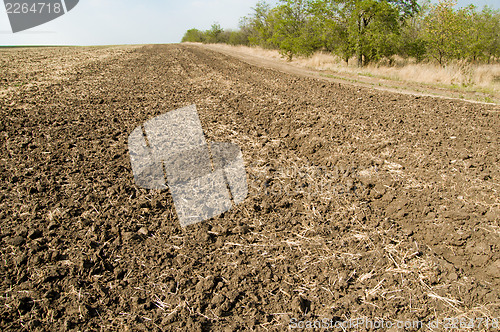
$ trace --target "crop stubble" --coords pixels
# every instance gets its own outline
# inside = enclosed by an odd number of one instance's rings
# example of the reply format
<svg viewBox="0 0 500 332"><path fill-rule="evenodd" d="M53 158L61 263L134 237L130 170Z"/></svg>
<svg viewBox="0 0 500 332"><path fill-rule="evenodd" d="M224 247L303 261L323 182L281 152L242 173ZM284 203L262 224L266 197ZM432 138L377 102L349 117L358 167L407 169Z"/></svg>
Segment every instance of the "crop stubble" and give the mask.
<svg viewBox="0 0 500 332"><path fill-rule="evenodd" d="M248 64L231 57L193 45L158 45L141 47L29 49L0 51L0 155L0 244L0 330L121 330L126 327L132 330L283 330L292 318L304 319L327 318L344 320L361 317L427 321L452 317L500 317L499 194L499 107L396 94L292 75ZM250 194L245 202L220 217L183 229L179 226L169 191L145 191L134 186L127 148L127 137L134 128L157 114L195 103L208 141L237 143L242 149L247 169Z"/></svg>

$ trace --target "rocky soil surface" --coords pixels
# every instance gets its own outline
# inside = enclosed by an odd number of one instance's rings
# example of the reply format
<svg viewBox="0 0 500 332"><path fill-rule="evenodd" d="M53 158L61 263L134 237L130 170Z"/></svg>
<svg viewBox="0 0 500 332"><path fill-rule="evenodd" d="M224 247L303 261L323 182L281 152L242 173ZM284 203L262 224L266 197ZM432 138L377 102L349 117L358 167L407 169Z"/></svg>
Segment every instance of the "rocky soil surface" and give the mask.
<svg viewBox="0 0 500 332"><path fill-rule="evenodd" d="M493 324L479 326L481 319L500 318L500 173L499 169L500 107L387 92L292 75L250 64L196 45L159 45L138 47L2 49L0 57L0 331L124 331L282 331L295 322L327 319L340 323L355 319L428 322L450 319L475 319L472 330L495 330ZM144 122L162 113L195 103L208 141L237 143L242 149L248 177L249 195L245 202L219 217L182 229L179 224L170 192L139 189L134 182L127 145L129 133Z"/></svg>

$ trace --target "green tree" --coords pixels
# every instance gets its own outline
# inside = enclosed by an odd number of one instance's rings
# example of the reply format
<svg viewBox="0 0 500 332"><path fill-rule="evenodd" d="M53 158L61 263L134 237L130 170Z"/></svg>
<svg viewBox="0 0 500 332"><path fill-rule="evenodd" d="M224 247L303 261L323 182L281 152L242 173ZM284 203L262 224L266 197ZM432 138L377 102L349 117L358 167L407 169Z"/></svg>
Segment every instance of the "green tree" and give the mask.
<svg viewBox="0 0 500 332"><path fill-rule="evenodd" d="M451 59L458 58L464 46L462 39L465 33L463 24L463 20L454 9L457 3L456 0L441 0L437 5L432 5L429 14L426 18L426 30L425 37L429 56L435 59L442 65Z"/></svg>
<svg viewBox="0 0 500 332"><path fill-rule="evenodd" d="M338 2L341 17L346 17L348 29L348 43L354 47L358 62L358 66L362 66L374 59L393 54L396 50L397 40L399 33L400 22L406 17L413 15L418 8L415 0L401 1L367 0L343 0Z"/></svg>
<svg viewBox="0 0 500 332"><path fill-rule="evenodd" d="M239 29L237 32L237 36L233 36L232 35L231 40L236 42L236 45L250 45L250 37L252 33L252 30L248 23L248 21L245 16L244 18L240 19L239 25Z"/></svg>
<svg viewBox="0 0 500 332"><path fill-rule="evenodd" d="M430 8L430 0L423 1L418 9L420 10L413 15L405 18L401 26L400 33L399 54L404 57L414 57L419 63L425 59L427 51L427 46L425 38L425 18Z"/></svg>
<svg viewBox="0 0 500 332"><path fill-rule="evenodd" d="M489 62L493 58L500 56L500 11L495 11L488 7L484 7L481 12L477 12L474 7L470 14L470 16L468 24L469 28L467 35L467 41L469 57L473 62L482 61Z"/></svg>
<svg viewBox="0 0 500 332"><path fill-rule="evenodd" d="M189 29L185 34L182 39L182 42L205 42L206 38L205 34L201 31L197 29Z"/></svg>
<svg viewBox="0 0 500 332"><path fill-rule="evenodd" d="M310 12L314 18L316 29L316 34L320 37L322 49L340 56L347 64L350 57L354 55L355 50L354 45L350 43L348 32L348 20L339 9L338 1L313 0L315 1L310 2Z"/></svg>
<svg viewBox="0 0 500 332"><path fill-rule="evenodd" d="M492 58L496 58L498 60L500 57L500 10L493 10L489 7L485 7L481 13L482 18L485 22L485 34L484 39L487 41L485 47L485 51L488 56L488 64Z"/></svg>
<svg viewBox="0 0 500 332"><path fill-rule="evenodd" d="M249 44L259 46L266 48L274 48L275 46L271 40L273 33L273 11L270 5L263 1L259 1L252 10L253 11L248 17L244 17L240 22L240 26L245 30L248 35Z"/></svg>
<svg viewBox="0 0 500 332"><path fill-rule="evenodd" d="M388 57L396 53L400 34L400 18L398 8L385 1L374 2L366 3L365 11L367 19L363 22L364 30L361 37L362 43L360 46L362 63L360 65L366 64L372 61L376 61L384 57Z"/></svg>
<svg viewBox="0 0 500 332"><path fill-rule="evenodd" d="M219 43L223 41L222 35L224 31L218 23L214 23L211 27L210 29L205 32L206 37L206 42L209 43Z"/></svg>
<svg viewBox="0 0 500 332"><path fill-rule="evenodd" d="M309 55L321 47L321 37L317 35L318 22L314 20L310 12L309 2L305 0L281 0L283 4L277 7L274 13L274 32L271 39L279 48L282 55L286 56L288 60L292 60L293 56L298 55Z"/></svg>
<svg viewBox="0 0 500 332"><path fill-rule="evenodd" d="M422 7L418 0L386 0L390 3L397 8L401 20L405 20L409 18L413 17L417 14L422 10ZM426 1L423 1L424 5L428 2L428 0L424 0Z"/></svg>
<svg viewBox="0 0 500 332"><path fill-rule="evenodd" d="M227 43L231 45L248 45L248 37L243 30L240 30L236 31L228 31L228 38Z"/></svg>

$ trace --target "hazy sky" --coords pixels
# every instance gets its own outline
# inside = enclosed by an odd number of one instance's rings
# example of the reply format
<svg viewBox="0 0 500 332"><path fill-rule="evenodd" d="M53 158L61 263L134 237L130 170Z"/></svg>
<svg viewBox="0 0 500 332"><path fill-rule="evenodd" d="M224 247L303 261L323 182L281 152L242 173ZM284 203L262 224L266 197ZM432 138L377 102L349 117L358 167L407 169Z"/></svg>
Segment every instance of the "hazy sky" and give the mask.
<svg viewBox="0 0 500 332"><path fill-rule="evenodd" d="M219 22L223 28L237 28L239 19L251 12L251 7L255 6L258 0L139 0L80 0L79 4L71 11L65 15L45 24L13 35L4 6L0 4L0 45L99 45L122 44L174 43L180 41L186 30L195 27L199 29L208 29L213 22ZM461 0L458 5L466 5L473 2L480 8L487 4L500 10L500 0L483 0L477 1ZM277 3L279 0L268 0L267 3Z"/></svg>

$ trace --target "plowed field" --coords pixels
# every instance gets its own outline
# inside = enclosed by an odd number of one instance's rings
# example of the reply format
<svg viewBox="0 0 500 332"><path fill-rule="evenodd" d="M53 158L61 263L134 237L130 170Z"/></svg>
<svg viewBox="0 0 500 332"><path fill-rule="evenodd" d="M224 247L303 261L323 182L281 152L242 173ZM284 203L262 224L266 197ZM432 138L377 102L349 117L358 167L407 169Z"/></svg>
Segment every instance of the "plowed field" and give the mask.
<svg viewBox="0 0 500 332"><path fill-rule="evenodd" d="M392 93L286 73L256 65L196 45L161 45L127 47L0 49L0 329L4 331L119 331L247 331L286 330L321 318L341 323L358 319L424 323L422 330L429 330L428 322L443 322L436 330L444 330L450 318L473 319L472 330L496 330L491 319L500 317L500 119L498 106ZM248 178L249 194L245 202L219 217L181 229L169 190L149 191L135 186L127 147L128 135L138 126L157 115L195 103L208 141L237 143L242 149ZM357 330L370 330L369 323Z"/></svg>

